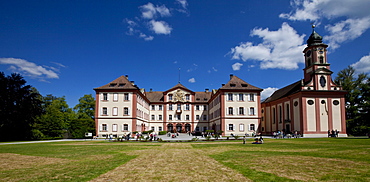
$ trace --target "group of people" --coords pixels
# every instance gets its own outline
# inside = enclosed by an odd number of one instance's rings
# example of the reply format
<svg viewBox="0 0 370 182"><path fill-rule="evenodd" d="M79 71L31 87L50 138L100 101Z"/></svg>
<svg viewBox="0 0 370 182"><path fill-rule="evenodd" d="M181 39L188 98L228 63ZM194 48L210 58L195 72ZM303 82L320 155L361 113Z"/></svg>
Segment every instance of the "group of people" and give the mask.
<svg viewBox="0 0 370 182"><path fill-rule="evenodd" d="M330 130L332 131L328 130L328 137L338 137L339 131L335 130Z"/></svg>
<svg viewBox="0 0 370 182"><path fill-rule="evenodd" d="M301 136L299 132L296 130L295 129L294 133L287 133L283 130L280 131L279 129L278 131L274 131L272 134L273 138L280 138L278 139L285 138L299 138Z"/></svg>
<svg viewBox="0 0 370 182"><path fill-rule="evenodd" d="M178 136L179 136L179 132L175 132L175 133L168 132L167 135L168 137L175 138Z"/></svg>

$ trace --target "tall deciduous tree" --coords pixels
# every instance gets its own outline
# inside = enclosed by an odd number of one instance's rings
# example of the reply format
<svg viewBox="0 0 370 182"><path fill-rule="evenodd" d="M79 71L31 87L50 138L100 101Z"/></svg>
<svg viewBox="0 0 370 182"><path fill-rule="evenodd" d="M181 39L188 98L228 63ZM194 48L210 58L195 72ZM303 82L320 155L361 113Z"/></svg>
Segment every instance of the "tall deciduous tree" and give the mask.
<svg viewBox="0 0 370 182"><path fill-rule="evenodd" d="M57 97L50 95L48 95L43 98L44 104L43 103L44 114L39 117L38 120L37 125L37 129L42 132L45 136L54 138L57 137L62 137L68 130L70 126L70 121L71 121L76 118L76 116L72 109L68 107L68 105L64 97Z"/></svg>
<svg viewBox="0 0 370 182"><path fill-rule="evenodd" d="M78 116L78 118L89 118L94 119L95 109L95 101L94 97L90 94L89 95L85 95L79 99L79 103L74 107L74 109L76 112Z"/></svg>
<svg viewBox="0 0 370 182"><path fill-rule="evenodd" d="M94 120L95 108L95 101L94 97L90 94L89 95L85 95L79 99L79 103L74 107L74 109L77 115L77 119L72 120L70 125L70 129L69 131L73 138L81 138L85 137L86 132L95 134L95 124Z"/></svg>
<svg viewBox="0 0 370 182"><path fill-rule="evenodd" d="M30 85L26 85L26 82L21 75L13 73L9 76L5 76L4 72L0 72L0 140L4 141L13 140L25 140L32 139L33 131L32 133L32 128L35 122L35 118L41 114L42 112L40 96L36 89L31 87Z"/></svg>
<svg viewBox="0 0 370 182"><path fill-rule="evenodd" d="M369 132L370 123L369 119L369 93L370 89L369 84L370 79L367 74L362 73L360 74L356 74L356 70L350 66L345 69L340 71L335 79L335 82L343 87L344 90L348 91L345 98L346 102L347 132L354 135L363 135Z"/></svg>

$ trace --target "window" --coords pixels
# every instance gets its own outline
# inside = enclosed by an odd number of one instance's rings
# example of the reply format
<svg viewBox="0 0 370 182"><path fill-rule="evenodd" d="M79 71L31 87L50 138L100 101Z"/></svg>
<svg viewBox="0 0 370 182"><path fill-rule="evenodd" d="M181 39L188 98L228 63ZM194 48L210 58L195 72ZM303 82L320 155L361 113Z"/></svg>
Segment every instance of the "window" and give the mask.
<svg viewBox="0 0 370 182"><path fill-rule="evenodd" d="M198 115L196 115L196 120L199 120L200 118L200 116Z"/></svg>
<svg viewBox="0 0 370 182"><path fill-rule="evenodd" d="M228 108L228 113L229 115L233 115L233 108L231 107Z"/></svg>
<svg viewBox="0 0 370 182"><path fill-rule="evenodd" d="M126 131L128 131L128 124L124 124L123 126L123 130Z"/></svg>
<svg viewBox="0 0 370 182"><path fill-rule="evenodd" d="M155 127L153 125L151 128L152 131L155 131Z"/></svg>
<svg viewBox="0 0 370 182"><path fill-rule="evenodd" d="M186 120L190 120L190 116L188 115L186 115Z"/></svg>
<svg viewBox="0 0 370 182"><path fill-rule="evenodd" d="M282 123L282 108L283 107L279 106L279 123Z"/></svg>
<svg viewBox="0 0 370 182"><path fill-rule="evenodd" d="M102 108L102 115L107 115L108 112L106 107Z"/></svg>
<svg viewBox="0 0 370 182"><path fill-rule="evenodd" d="M126 93L124 95L124 100L127 101L129 100L129 95L130 94Z"/></svg>
<svg viewBox="0 0 370 182"><path fill-rule="evenodd" d="M205 125L203 128L204 133L207 129L207 127Z"/></svg>
<svg viewBox="0 0 370 182"><path fill-rule="evenodd" d="M290 111L289 104L286 104L286 107L287 117L286 117L289 121L290 119Z"/></svg>
<svg viewBox="0 0 370 182"><path fill-rule="evenodd" d="M162 127L160 125L158 128L159 131L162 131Z"/></svg>
<svg viewBox="0 0 370 182"><path fill-rule="evenodd" d="M151 110L155 110L155 105L151 105Z"/></svg>
<svg viewBox="0 0 370 182"><path fill-rule="evenodd" d="M158 108L161 112L162 109L162 105L158 105L159 108Z"/></svg>
<svg viewBox="0 0 370 182"><path fill-rule="evenodd" d="M255 124L250 124L250 131L254 131L255 129Z"/></svg>
<svg viewBox="0 0 370 182"><path fill-rule="evenodd" d="M113 124L112 126L112 130L113 132L117 132L118 127L117 124Z"/></svg>
<svg viewBox="0 0 370 182"><path fill-rule="evenodd" d="M190 105L188 104L185 105L185 110L190 110Z"/></svg>
<svg viewBox="0 0 370 182"><path fill-rule="evenodd" d="M177 115L175 116L177 116L177 120L181 120L181 115L179 114Z"/></svg>
<svg viewBox="0 0 370 182"><path fill-rule="evenodd" d="M324 58L325 57L321 56L319 58L320 63L323 64L324 62Z"/></svg>
<svg viewBox="0 0 370 182"><path fill-rule="evenodd" d="M108 94L107 93L103 93L103 100L106 101L108 100Z"/></svg>
<svg viewBox="0 0 370 182"><path fill-rule="evenodd" d="M177 104L177 110L181 110L181 104Z"/></svg>
<svg viewBox="0 0 370 182"><path fill-rule="evenodd" d="M200 109L199 105L196 105L196 110L200 111L198 110L200 110L199 107Z"/></svg>
<svg viewBox="0 0 370 182"><path fill-rule="evenodd" d="M229 125L228 129L232 131L234 130L233 124L229 124Z"/></svg>
<svg viewBox="0 0 370 182"><path fill-rule="evenodd" d="M198 125L195 129L196 131L200 131Z"/></svg>
<svg viewBox="0 0 370 182"><path fill-rule="evenodd" d="M252 108L251 106L249 115L255 115L255 111L253 106Z"/></svg>
<svg viewBox="0 0 370 182"><path fill-rule="evenodd" d="M113 101L118 101L118 93L114 93L113 96Z"/></svg>
<svg viewBox="0 0 370 182"><path fill-rule="evenodd" d="M126 106L124 109L124 115L129 115L128 108Z"/></svg>
<svg viewBox="0 0 370 182"><path fill-rule="evenodd" d="M172 115L169 115L169 120L172 120Z"/></svg>
<svg viewBox="0 0 370 182"><path fill-rule="evenodd" d="M168 94L168 98L171 102L173 99L173 95L171 93L169 96Z"/></svg>
<svg viewBox="0 0 370 182"><path fill-rule="evenodd" d="M239 127L239 131L243 132L244 130L244 124L240 124Z"/></svg>
<svg viewBox="0 0 370 182"><path fill-rule="evenodd" d="M275 124L276 120L276 110L277 109L273 108L273 124Z"/></svg>
<svg viewBox="0 0 370 182"><path fill-rule="evenodd" d="M185 95L185 98L187 101L190 100L190 95L186 94L188 95Z"/></svg>
<svg viewBox="0 0 370 182"><path fill-rule="evenodd" d="M173 110L173 105L171 104L169 104L169 110Z"/></svg>
<svg viewBox="0 0 370 182"><path fill-rule="evenodd" d="M107 124L102 124L102 131L107 131Z"/></svg>
<svg viewBox="0 0 370 182"><path fill-rule="evenodd" d="M155 115L151 115L151 120L155 120Z"/></svg>
<svg viewBox="0 0 370 182"><path fill-rule="evenodd" d="M249 94L249 101L254 101L254 94Z"/></svg>
<svg viewBox="0 0 370 182"><path fill-rule="evenodd" d="M240 93L239 96L239 101L244 101L244 94Z"/></svg>
<svg viewBox="0 0 370 182"><path fill-rule="evenodd" d="M244 107L239 107L239 115L244 115Z"/></svg>
<svg viewBox="0 0 370 182"><path fill-rule="evenodd" d="M207 119L207 115L203 115L203 120L206 121Z"/></svg>
<svg viewBox="0 0 370 182"><path fill-rule="evenodd" d="M115 116L119 115L118 114L118 108L117 107L113 107L113 111L112 115Z"/></svg>
<svg viewBox="0 0 370 182"><path fill-rule="evenodd" d="M207 111L205 110L207 110L207 105L203 105L203 110Z"/></svg>
<svg viewBox="0 0 370 182"><path fill-rule="evenodd" d="M228 95L228 101L233 101L233 95L234 94L230 93Z"/></svg>
<svg viewBox="0 0 370 182"><path fill-rule="evenodd" d="M162 120L162 115L159 115L159 116L158 120Z"/></svg>

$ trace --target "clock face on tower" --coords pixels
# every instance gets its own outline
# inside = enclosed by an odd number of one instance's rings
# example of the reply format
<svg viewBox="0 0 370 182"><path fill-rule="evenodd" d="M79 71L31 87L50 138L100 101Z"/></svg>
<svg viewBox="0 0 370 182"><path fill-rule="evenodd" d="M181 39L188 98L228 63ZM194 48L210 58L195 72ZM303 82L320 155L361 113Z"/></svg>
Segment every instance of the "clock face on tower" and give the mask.
<svg viewBox="0 0 370 182"><path fill-rule="evenodd" d="M323 54L324 50L325 49L321 47L319 48L318 49L319 54Z"/></svg>
<svg viewBox="0 0 370 182"><path fill-rule="evenodd" d="M321 76L320 79L320 85L323 87L325 87L326 83L326 80L324 76Z"/></svg>

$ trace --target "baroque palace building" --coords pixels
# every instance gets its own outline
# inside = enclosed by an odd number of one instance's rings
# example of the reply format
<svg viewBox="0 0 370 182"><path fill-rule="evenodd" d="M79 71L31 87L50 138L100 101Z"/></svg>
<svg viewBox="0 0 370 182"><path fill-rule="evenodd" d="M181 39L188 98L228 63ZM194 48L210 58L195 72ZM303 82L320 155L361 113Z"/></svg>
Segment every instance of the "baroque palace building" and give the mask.
<svg viewBox="0 0 370 182"><path fill-rule="evenodd" d="M147 91L139 87L126 76L121 76L105 85L94 89L96 93L96 106L95 113L96 133L97 137L105 137L109 135L120 136L129 132L153 130L155 132L163 131L174 132L200 132L208 130L223 131L222 135L227 136L232 134L241 136L255 132L270 135L275 131L283 131L287 133L298 133L305 137L328 137L328 130L340 130L339 136L346 136L345 103L344 97L347 92L333 82L331 76L330 65L327 61L327 45L322 42L322 37L313 30L307 42L307 46L303 51L305 59L304 78L292 84L274 92L271 96L261 103L260 93L262 89L249 84L236 76L230 75L229 81L218 89L195 92L179 83L167 91Z"/></svg>
<svg viewBox="0 0 370 182"><path fill-rule="evenodd" d="M128 76L122 76L103 86L94 89L96 92L96 109L95 111L96 133L98 137L105 137L109 135L120 136L128 132L153 130L155 132L163 131L176 132L200 132L208 130L220 131L224 131L223 135L241 135L250 134L256 131L261 118L259 110L261 110L260 95L261 89L249 84L236 76L230 74L230 80L219 89L210 91L207 89L201 92L195 92L187 88L179 83L167 91L151 91L147 92L128 80Z"/></svg>

